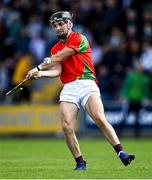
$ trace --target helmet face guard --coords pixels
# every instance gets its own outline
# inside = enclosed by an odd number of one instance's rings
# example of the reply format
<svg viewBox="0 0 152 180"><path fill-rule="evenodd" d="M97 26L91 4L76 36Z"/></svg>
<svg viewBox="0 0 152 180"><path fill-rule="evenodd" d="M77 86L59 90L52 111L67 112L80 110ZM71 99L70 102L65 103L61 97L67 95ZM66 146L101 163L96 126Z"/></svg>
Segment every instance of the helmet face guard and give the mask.
<svg viewBox="0 0 152 180"><path fill-rule="evenodd" d="M49 21L52 26L55 22L61 21L65 21L63 22L68 23L68 20L72 21L72 16L70 12L66 11L60 11L58 12L57 12L53 14L51 15L53 16L51 16ZM57 35L58 38L62 40L66 39L67 37L68 32L66 33L61 35Z"/></svg>
<svg viewBox="0 0 152 180"><path fill-rule="evenodd" d="M52 24L58 21L64 21L68 19L72 21L72 16L70 12L66 11L61 11L57 12L53 14L52 15L50 18L49 22Z"/></svg>

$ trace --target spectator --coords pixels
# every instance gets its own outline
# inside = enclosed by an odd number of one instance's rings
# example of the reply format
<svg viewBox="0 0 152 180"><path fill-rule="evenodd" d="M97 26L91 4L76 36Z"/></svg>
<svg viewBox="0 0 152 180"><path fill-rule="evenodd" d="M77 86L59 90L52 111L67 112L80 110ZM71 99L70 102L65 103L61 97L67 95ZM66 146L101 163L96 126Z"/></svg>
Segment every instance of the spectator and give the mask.
<svg viewBox="0 0 152 180"><path fill-rule="evenodd" d="M36 37L37 36L41 34L42 33L43 25L41 21L39 16L35 14L33 15L31 15L29 19L29 23L27 25L28 34L30 38Z"/></svg>
<svg viewBox="0 0 152 180"><path fill-rule="evenodd" d="M28 53L29 49L29 45L31 40L29 36L27 31L27 27L23 27L25 28L22 28L21 33L21 35L17 44L16 45L16 51L20 53L24 53L22 54L27 53ZM20 43L21 42L23 43Z"/></svg>
<svg viewBox="0 0 152 180"><path fill-rule="evenodd" d="M140 62L143 69L151 74L152 74L152 47L151 40L146 38L143 42L142 49L143 51L140 58Z"/></svg>
<svg viewBox="0 0 152 180"><path fill-rule="evenodd" d="M9 27L9 31L8 34L9 32L9 37L13 40L16 45L18 44L21 36L21 32L23 27L23 24L19 14L17 13L15 13L12 17L12 25L13 26Z"/></svg>
<svg viewBox="0 0 152 180"><path fill-rule="evenodd" d="M118 27L113 27L111 30L110 39L111 40L109 40L111 45L113 49L119 49L120 45L122 42L124 38L123 35Z"/></svg>
<svg viewBox="0 0 152 180"><path fill-rule="evenodd" d="M91 40L93 41L90 42L92 50L93 60L95 68L99 65L97 64L100 64L102 60L103 52L102 47L98 45L95 41Z"/></svg>
<svg viewBox="0 0 152 180"><path fill-rule="evenodd" d="M115 88L114 85L113 78L110 73L109 69L106 65L102 64L104 65L99 65L97 73L97 78L100 90L100 91L102 94L102 98L103 102L113 100L114 98L114 93L113 89ZM114 88L111 88L112 87Z"/></svg>
<svg viewBox="0 0 152 180"><path fill-rule="evenodd" d="M46 50L46 42L42 36L38 34L35 34L32 38L30 42L29 47L30 52L34 54L35 55L37 59L37 63L39 63L43 60L41 59L44 59Z"/></svg>
<svg viewBox="0 0 152 180"><path fill-rule="evenodd" d="M152 39L152 24L149 22L145 23L144 22L143 29L143 36L146 38Z"/></svg>
<svg viewBox="0 0 152 180"><path fill-rule="evenodd" d="M5 63L6 62L0 62L0 101L1 103L4 98L4 95L6 91L8 84L8 74L7 69Z"/></svg>
<svg viewBox="0 0 152 180"><path fill-rule="evenodd" d="M106 10L104 16L103 22L105 31L109 32L114 25L117 25L118 21L119 23L119 19L121 16L121 12L119 8L118 9L118 4L117 0L106 0L105 3L106 8L104 9Z"/></svg>
<svg viewBox="0 0 152 180"><path fill-rule="evenodd" d="M21 55L19 58L17 63L16 64L16 68L15 68L12 80L13 86L15 86L21 82L25 77L26 73L33 67L34 61L34 56L31 54L24 54L26 55ZM23 85L23 90L15 96L13 98L13 102L17 103L26 102L26 103L30 102L31 99L30 94L31 94L30 89L30 83L27 83Z"/></svg>
<svg viewBox="0 0 152 180"><path fill-rule="evenodd" d="M148 75L144 73L141 66L139 62L135 61L137 62L134 62L134 69L126 75L123 86L121 90L121 95L124 99L125 97L126 103L124 107L123 106L124 118L120 126L120 132L119 130L120 136L124 129L129 113L133 112L135 116L134 131L134 135L135 137L139 137L141 132L140 123L140 111L142 107L142 103L145 98L149 98L150 92L150 79Z"/></svg>

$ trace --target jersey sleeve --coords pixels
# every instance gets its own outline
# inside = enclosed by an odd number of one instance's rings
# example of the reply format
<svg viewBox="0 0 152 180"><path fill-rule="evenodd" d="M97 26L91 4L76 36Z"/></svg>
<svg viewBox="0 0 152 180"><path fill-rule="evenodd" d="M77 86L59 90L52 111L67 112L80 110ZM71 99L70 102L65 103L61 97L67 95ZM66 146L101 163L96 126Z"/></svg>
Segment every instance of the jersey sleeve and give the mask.
<svg viewBox="0 0 152 180"><path fill-rule="evenodd" d="M71 38L69 42L67 43L67 47L74 49L76 52L81 53L85 52L87 49L89 45L87 38L83 35L81 34L77 34L75 37Z"/></svg>
<svg viewBox="0 0 152 180"><path fill-rule="evenodd" d="M50 51L50 55L53 55L57 53L56 46L53 46Z"/></svg>

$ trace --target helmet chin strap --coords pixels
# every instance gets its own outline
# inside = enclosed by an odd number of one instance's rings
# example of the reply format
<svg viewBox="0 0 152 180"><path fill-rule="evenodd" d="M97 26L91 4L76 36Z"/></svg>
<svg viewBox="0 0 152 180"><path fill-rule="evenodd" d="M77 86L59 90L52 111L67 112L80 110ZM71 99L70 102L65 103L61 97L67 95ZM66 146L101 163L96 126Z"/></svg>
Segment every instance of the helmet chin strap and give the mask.
<svg viewBox="0 0 152 180"><path fill-rule="evenodd" d="M68 33L64 33L66 34L58 35L56 36L61 40L65 40L67 37Z"/></svg>

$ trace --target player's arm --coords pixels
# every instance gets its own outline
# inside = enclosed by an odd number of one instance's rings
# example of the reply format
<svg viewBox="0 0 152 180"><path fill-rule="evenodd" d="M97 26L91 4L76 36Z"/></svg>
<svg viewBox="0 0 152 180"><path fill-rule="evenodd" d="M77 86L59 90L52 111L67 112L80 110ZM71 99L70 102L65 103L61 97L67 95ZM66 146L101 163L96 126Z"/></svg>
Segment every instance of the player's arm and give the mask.
<svg viewBox="0 0 152 180"><path fill-rule="evenodd" d="M26 76L26 79L36 78L43 77L55 77L60 75L62 70L61 67L61 66L60 62L52 62L50 65L49 63L49 67L48 65L46 70L38 70L37 67L29 71Z"/></svg>
<svg viewBox="0 0 152 180"><path fill-rule="evenodd" d="M48 70L38 71L32 74L34 75L32 77L36 79L40 78L41 77L56 77L60 75L62 71L62 69L60 63L56 62L52 62L51 65L51 66Z"/></svg>
<svg viewBox="0 0 152 180"><path fill-rule="evenodd" d="M75 50L71 48L65 47L65 48L56 54L46 58L44 60L41 64L36 67L28 72L26 78L29 79L33 77L35 73L38 73L38 71L43 71L47 69L49 69L50 70L52 66L52 63L58 62L59 63L68 57L76 53L76 51ZM52 74L54 72L50 72L51 77L53 77ZM44 75L45 73L40 72Z"/></svg>
<svg viewBox="0 0 152 180"><path fill-rule="evenodd" d="M56 54L51 56L52 57L48 57L44 59L43 63L41 63L38 67L38 69L43 70L48 69L51 64L51 62L60 62L72 55L76 53L77 52L73 49L68 47L65 47L64 49L60 51Z"/></svg>

